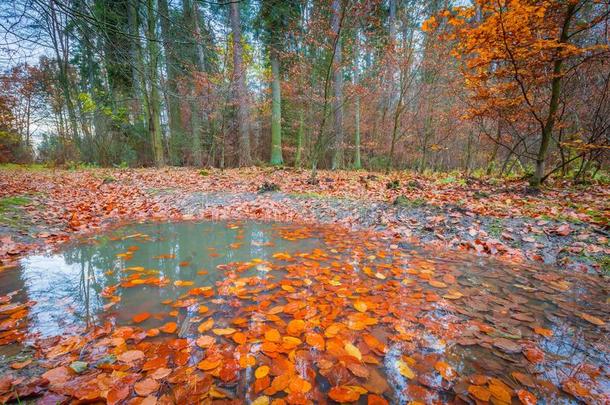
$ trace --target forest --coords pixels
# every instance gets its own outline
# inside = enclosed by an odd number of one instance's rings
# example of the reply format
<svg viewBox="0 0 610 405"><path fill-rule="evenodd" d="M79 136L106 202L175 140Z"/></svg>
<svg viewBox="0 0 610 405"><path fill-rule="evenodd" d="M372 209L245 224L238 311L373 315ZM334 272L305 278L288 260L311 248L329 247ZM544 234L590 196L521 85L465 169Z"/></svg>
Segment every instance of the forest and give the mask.
<svg viewBox="0 0 610 405"><path fill-rule="evenodd" d="M463 405L610 404L610 0L0 0L0 404L219 405Z"/></svg>
<svg viewBox="0 0 610 405"><path fill-rule="evenodd" d="M607 170L610 120L609 7L606 1L492 1L456 2L441 0L230 1L164 0L21 0L4 2L0 11L4 36L2 49L0 159L4 162L42 162L60 166L80 165L132 167L167 165L228 168L255 165L283 165L306 168L389 170L448 171L529 177L534 186L555 175L583 181Z"/></svg>

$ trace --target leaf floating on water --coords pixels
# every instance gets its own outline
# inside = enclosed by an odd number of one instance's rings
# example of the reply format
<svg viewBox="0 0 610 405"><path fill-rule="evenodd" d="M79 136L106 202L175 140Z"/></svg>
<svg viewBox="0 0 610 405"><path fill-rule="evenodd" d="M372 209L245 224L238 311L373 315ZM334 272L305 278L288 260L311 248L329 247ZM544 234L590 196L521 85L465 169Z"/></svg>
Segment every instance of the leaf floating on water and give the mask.
<svg viewBox="0 0 610 405"><path fill-rule="evenodd" d="M133 322L136 323L140 323L150 318L151 314L147 312L142 312L144 313L137 314L132 317Z"/></svg>
<svg viewBox="0 0 610 405"><path fill-rule="evenodd" d="M523 405L535 405L537 404L537 400L535 396L530 392L526 390L521 389L516 391L516 393L520 401Z"/></svg>
<svg viewBox="0 0 610 405"><path fill-rule="evenodd" d="M447 284L443 282L436 280L429 280L428 283L432 286L438 288L446 288L447 286Z"/></svg>
<svg viewBox="0 0 610 405"><path fill-rule="evenodd" d="M446 294L443 295L443 298L448 299L455 300L459 299L463 297L463 294L457 291L452 291L454 290L450 291Z"/></svg>
<svg viewBox="0 0 610 405"><path fill-rule="evenodd" d="M301 334L305 327L305 321L298 319L294 319L296 320L291 320L288 324L286 330L289 335L298 336Z"/></svg>
<svg viewBox="0 0 610 405"><path fill-rule="evenodd" d="M588 398L591 394L590 390L581 383L581 382L574 378L569 378L562 382L561 386L564 391L573 396L577 398L582 400Z"/></svg>
<svg viewBox="0 0 610 405"><path fill-rule="evenodd" d="M31 364L33 360L31 358L20 362L16 362L11 364L10 367L15 370L19 370L24 368L30 364Z"/></svg>
<svg viewBox="0 0 610 405"><path fill-rule="evenodd" d="M498 348L507 353L512 353L510 354L519 353L522 351L522 346L517 343L508 339L504 338L498 338L494 340L493 345L494 346Z"/></svg>
<svg viewBox="0 0 610 405"><path fill-rule="evenodd" d="M270 403L270 398L267 396L264 395L257 398L253 401L252 400L251 405L269 405Z"/></svg>
<svg viewBox="0 0 610 405"><path fill-rule="evenodd" d="M397 360L396 365L400 374L405 377L409 379L413 379L415 376L414 372L411 369L407 364L407 363L402 360L398 359L400 360Z"/></svg>
<svg viewBox="0 0 610 405"><path fill-rule="evenodd" d="M440 362L436 362L434 367L445 380L450 381L454 380L457 376L457 374L454 369L445 362L439 361Z"/></svg>
<svg viewBox="0 0 610 405"><path fill-rule="evenodd" d="M220 359L216 360L205 359L198 363L197 368L201 369L202 370L207 371L215 369L220 365L222 361Z"/></svg>
<svg viewBox="0 0 610 405"><path fill-rule="evenodd" d="M269 374L270 368L267 366L264 365L259 367L255 370L255 376L258 380L259 379L266 377Z"/></svg>
<svg viewBox="0 0 610 405"><path fill-rule="evenodd" d="M468 391L470 395L479 400L487 402L490 398L491 396L491 392L486 388L482 386L476 385L472 385L468 386Z"/></svg>
<svg viewBox="0 0 610 405"><path fill-rule="evenodd" d="M145 355L143 351L137 350L129 350L117 356L117 360L127 363L131 363L144 359Z"/></svg>
<svg viewBox="0 0 610 405"><path fill-rule="evenodd" d="M492 396L497 399L504 403L511 403L511 394L512 390L505 384L497 378L491 378L489 384L489 390Z"/></svg>
<svg viewBox="0 0 610 405"><path fill-rule="evenodd" d="M203 322L199 325L198 330L199 333L203 333L211 329L214 325L214 320L211 318L209 318L209 319Z"/></svg>
<svg viewBox="0 0 610 405"><path fill-rule="evenodd" d="M367 405L388 405L388 401L382 397L378 395L374 394L369 394L367 398Z"/></svg>
<svg viewBox="0 0 610 405"><path fill-rule="evenodd" d="M544 352L537 347L533 346L529 346L524 348L523 352L526 358L532 363L536 364L541 362L544 361L545 355L544 357Z"/></svg>
<svg viewBox="0 0 610 405"><path fill-rule="evenodd" d="M173 254L160 254L162 255L153 256L153 259L174 259L175 257L175 255Z"/></svg>
<svg viewBox="0 0 610 405"><path fill-rule="evenodd" d="M599 326L604 326L605 322L601 319L589 314L585 313L579 313L578 316L592 324Z"/></svg>
<svg viewBox="0 0 610 405"><path fill-rule="evenodd" d="M236 329L232 328L217 328L212 330L214 334L221 336L230 335L236 332Z"/></svg>
<svg viewBox="0 0 610 405"><path fill-rule="evenodd" d="M160 385L155 379L151 378L147 378L143 380L138 382L134 386L134 390L138 395L143 396L147 396L152 394L158 390Z"/></svg>
<svg viewBox="0 0 610 405"><path fill-rule="evenodd" d="M354 302L354 308L358 311L363 313L367 311L368 307L366 303L364 301L358 300Z"/></svg>
<svg viewBox="0 0 610 405"><path fill-rule="evenodd" d="M529 375L515 371L514 370L511 374L513 378L515 378L520 383L525 386L532 388L536 387L536 384L530 375Z"/></svg>
<svg viewBox="0 0 610 405"><path fill-rule="evenodd" d="M540 335L547 337L552 337L553 335L553 331L549 329L547 329L540 327L535 327L534 330L534 332Z"/></svg>
<svg viewBox="0 0 610 405"><path fill-rule="evenodd" d="M337 402L341 403L354 402L359 400L361 393L357 390L350 386L336 386L331 389L328 394L331 399Z"/></svg>
<svg viewBox="0 0 610 405"><path fill-rule="evenodd" d="M87 370L88 367L88 363L81 361L75 361L70 364L70 368L75 372L78 374L79 374Z"/></svg>
<svg viewBox="0 0 610 405"><path fill-rule="evenodd" d="M271 329L267 331L264 333L265 340L272 342L278 343L281 339L281 335L277 329Z"/></svg>
<svg viewBox="0 0 610 405"><path fill-rule="evenodd" d="M351 356L354 357L359 360L362 360L362 355L360 351L357 347L350 343L346 343L344 346L345 351Z"/></svg>
<svg viewBox="0 0 610 405"><path fill-rule="evenodd" d="M325 348L325 341L323 336L319 334L315 333L307 333L305 337L306 341L307 344L311 346L320 351L323 351Z"/></svg>
<svg viewBox="0 0 610 405"><path fill-rule="evenodd" d="M168 322L159 328L159 330L166 333L171 334L175 333L177 329L177 324L174 322Z"/></svg>

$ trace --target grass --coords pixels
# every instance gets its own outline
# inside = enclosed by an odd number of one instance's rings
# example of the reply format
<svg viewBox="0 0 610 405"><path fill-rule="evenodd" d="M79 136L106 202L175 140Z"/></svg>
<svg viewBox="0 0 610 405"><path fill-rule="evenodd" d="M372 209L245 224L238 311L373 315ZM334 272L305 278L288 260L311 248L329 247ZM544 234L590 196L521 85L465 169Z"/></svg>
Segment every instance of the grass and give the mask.
<svg viewBox="0 0 610 405"><path fill-rule="evenodd" d="M404 195L400 195L394 200L393 204L400 207L407 208L416 208L424 206L426 203L425 199L424 199L420 197L414 199L410 199Z"/></svg>
<svg viewBox="0 0 610 405"><path fill-rule="evenodd" d="M498 219L493 218L490 222L489 222L487 230L489 235L496 239L500 238L504 228L501 221Z"/></svg>
<svg viewBox="0 0 610 405"><path fill-rule="evenodd" d="M596 261L600 264L601 269L601 273L605 275L606 276L610 276L610 257L608 256L603 256L600 260Z"/></svg>
<svg viewBox="0 0 610 405"><path fill-rule="evenodd" d="M4 164L0 164L0 170L17 170L22 169L34 171L41 171L49 169L46 165L42 164L22 164L6 163Z"/></svg>
<svg viewBox="0 0 610 405"><path fill-rule="evenodd" d="M7 197L0 199L0 213L28 204L31 202L31 199L25 196L10 196L12 197Z"/></svg>
<svg viewBox="0 0 610 405"><path fill-rule="evenodd" d="M26 196L13 196L0 199L0 224L2 224L14 227L20 227L21 223L21 207L30 203L31 199Z"/></svg>

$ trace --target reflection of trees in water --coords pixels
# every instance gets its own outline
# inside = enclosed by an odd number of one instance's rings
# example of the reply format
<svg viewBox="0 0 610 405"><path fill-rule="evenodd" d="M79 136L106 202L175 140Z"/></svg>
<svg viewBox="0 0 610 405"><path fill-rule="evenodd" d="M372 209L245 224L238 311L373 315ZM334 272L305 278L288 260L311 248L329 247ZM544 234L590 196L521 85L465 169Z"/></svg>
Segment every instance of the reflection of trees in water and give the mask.
<svg viewBox="0 0 610 405"><path fill-rule="evenodd" d="M77 265L79 269L78 278L78 287L74 290L72 298L74 304L78 306L78 314L83 320L87 327L93 326L96 320L95 315L104 304L104 299L99 295L105 286L112 285L117 282L117 277L116 272L108 273L109 270L114 270L116 266L116 255L115 248L105 241L95 243L80 245L64 252L62 256L67 265Z"/></svg>

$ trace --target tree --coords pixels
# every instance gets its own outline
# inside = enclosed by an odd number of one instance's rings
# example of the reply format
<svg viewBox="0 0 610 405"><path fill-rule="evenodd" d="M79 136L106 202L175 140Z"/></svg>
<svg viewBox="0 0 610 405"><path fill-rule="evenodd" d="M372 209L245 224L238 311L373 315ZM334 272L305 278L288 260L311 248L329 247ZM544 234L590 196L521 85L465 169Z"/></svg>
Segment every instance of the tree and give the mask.
<svg viewBox="0 0 610 405"><path fill-rule="evenodd" d="M237 109L238 145L238 166L248 166L252 164L250 145L250 122L245 69L243 61L243 51L241 29L241 23L239 6L238 2L234 1L230 3L230 17L232 33L233 55L233 71L234 103Z"/></svg>
<svg viewBox="0 0 610 405"><path fill-rule="evenodd" d="M332 11L331 22L331 30L336 39L336 43L333 55L333 81L333 100L334 122L334 148L331 167L333 170L343 166L343 145L344 141L343 122L343 83L342 60L342 48L340 22L343 17L341 14L343 10L341 6L341 0L332 0L331 11Z"/></svg>
<svg viewBox="0 0 610 405"><path fill-rule="evenodd" d="M159 56L158 39L156 34L157 18L155 4L155 0L147 0L146 19L146 33L148 56L147 77L148 81L147 85L149 94L148 99L148 128L151 140L151 146L153 154L154 164L159 167L164 165L164 157L162 139L160 111L161 107L158 86L158 64Z"/></svg>
<svg viewBox="0 0 610 405"><path fill-rule="evenodd" d="M281 85L281 54L285 50L286 44L289 40L288 31L291 25L296 21L296 18L299 14L299 2L285 2L277 0L263 0L261 4L258 26L269 57L272 79L272 106L271 129L271 146L270 163L273 165L283 165L282 144Z"/></svg>
<svg viewBox="0 0 610 405"><path fill-rule="evenodd" d="M608 19L608 8L589 0L552 1L548 0L524 0L502 1L478 0L478 6L481 11L481 19L473 19L474 8L459 8L453 13L446 11L440 17L449 19L450 25L457 27L448 38L457 40L453 55L464 60L464 74L466 87L470 92L473 105L469 112L470 117L502 115L508 122L516 122L524 117L533 120L538 127L537 152L530 154L535 163L535 169L530 179L531 186L538 187L546 177L545 167L552 139L560 121L559 116L564 80L567 72L585 60L596 57L608 52L608 46L588 43L579 39L587 31ZM595 14L587 16L584 23L575 24L581 14L592 8ZM431 27L436 24L433 18L426 26Z"/></svg>

